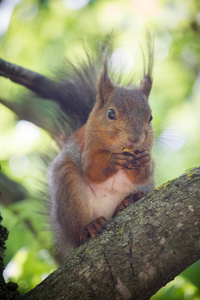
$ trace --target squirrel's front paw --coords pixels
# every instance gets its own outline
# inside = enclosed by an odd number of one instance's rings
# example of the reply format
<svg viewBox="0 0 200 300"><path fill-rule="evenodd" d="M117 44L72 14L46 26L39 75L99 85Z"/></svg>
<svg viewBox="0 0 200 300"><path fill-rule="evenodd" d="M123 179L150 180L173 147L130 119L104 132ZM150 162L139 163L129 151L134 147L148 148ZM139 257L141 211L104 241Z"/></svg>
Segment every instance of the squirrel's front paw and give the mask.
<svg viewBox="0 0 200 300"><path fill-rule="evenodd" d="M87 225L82 231L80 235L80 243L82 244L86 242L90 237L94 238L95 237L102 232L102 231L106 226L106 219L102 216L101 216Z"/></svg>
<svg viewBox="0 0 200 300"><path fill-rule="evenodd" d="M133 203L137 201L143 197L144 195L144 193L140 191L136 192L138 193L132 194L131 194L123 199L121 203L117 206L113 214L113 218L114 217L121 211L125 208L129 206Z"/></svg>
<svg viewBox="0 0 200 300"><path fill-rule="evenodd" d="M138 168L142 168L146 167L149 163L151 158L150 159L150 155L148 151L144 150L135 150L134 153L135 155L133 159L133 165Z"/></svg>
<svg viewBox="0 0 200 300"><path fill-rule="evenodd" d="M140 168L145 167L149 164L150 158L149 152L144 150L141 151L137 150L133 151L135 152L128 152L124 151L117 153L112 153L111 158L111 163L117 167L119 169L127 169L132 170Z"/></svg>

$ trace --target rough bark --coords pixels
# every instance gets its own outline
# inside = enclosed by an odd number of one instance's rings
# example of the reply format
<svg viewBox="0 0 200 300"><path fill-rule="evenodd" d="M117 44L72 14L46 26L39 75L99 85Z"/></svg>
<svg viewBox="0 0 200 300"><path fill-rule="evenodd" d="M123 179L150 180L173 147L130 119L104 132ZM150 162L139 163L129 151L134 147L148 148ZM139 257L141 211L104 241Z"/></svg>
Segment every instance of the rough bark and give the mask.
<svg viewBox="0 0 200 300"><path fill-rule="evenodd" d="M21 298L25 300L42 299L46 300L51 299L57 300L64 299L148 299L178 274L200 258L200 168L196 168L176 179L165 184L122 212L115 218L108 222L106 230L96 238L83 245L62 265L39 285Z"/></svg>
<svg viewBox="0 0 200 300"><path fill-rule="evenodd" d="M0 299L10 300L14 300L19 294L17 290L18 287L17 284L12 282L6 283L3 277L3 269L4 267L3 262L5 247L5 243L7 239L8 235L8 230L4 227L1 224L2 218L0 214Z"/></svg>

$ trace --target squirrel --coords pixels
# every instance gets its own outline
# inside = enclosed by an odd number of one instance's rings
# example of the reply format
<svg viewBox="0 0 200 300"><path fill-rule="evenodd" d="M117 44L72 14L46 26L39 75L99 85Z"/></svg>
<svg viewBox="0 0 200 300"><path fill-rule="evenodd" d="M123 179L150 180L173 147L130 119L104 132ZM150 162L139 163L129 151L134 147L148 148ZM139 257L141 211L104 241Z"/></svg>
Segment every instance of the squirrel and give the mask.
<svg viewBox="0 0 200 300"><path fill-rule="evenodd" d="M80 106L76 116L82 124L67 137L60 152L50 165L48 174L49 182L49 191L51 199L51 205L50 212L57 250L57 259L61 262L70 256L73 250L90 237L95 237L106 226L106 221L116 215L123 209L139 199L154 188L154 163L151 153L154 137L151 123L152 113L148 101L152 86L153 47L151 44L148 48L148 63L145 60L144 75L139 87L126 87L115 85L109 77L108 70L107 55L104 60L102 70L96 83L96 75L90 72L76 70L77 75L76 80L68 80L72 91L65 98L70 107L70 101L75 101L74 107ZM83 83L76 86L77 77ZM92 102L88 100L87 93L91 96ZM89 92L86 92L88 86Z"/></svg>

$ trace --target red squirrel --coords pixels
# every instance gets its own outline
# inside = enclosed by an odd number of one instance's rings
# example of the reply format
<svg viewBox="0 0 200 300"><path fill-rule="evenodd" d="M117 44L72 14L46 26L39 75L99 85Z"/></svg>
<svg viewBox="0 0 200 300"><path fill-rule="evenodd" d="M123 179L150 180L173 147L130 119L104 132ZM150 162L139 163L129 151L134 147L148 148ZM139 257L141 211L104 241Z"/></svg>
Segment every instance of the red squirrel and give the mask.
<svg viewBox="0 0 200 300"><path fill-rule="evenodd" d="M65 142L59 154L50 165L49 172L49 187L51 199L51 219L56 241L58 259L62 261L70 255L72 251L91 236L95 236L105 226L105 222L131 203L137 200L154 188L154 165L151 153L153 143L152 114L148 100L152 85L152 72L153 58L152 49L149 48L148 61L140 87L128 88L114 85L109 77L107 67L107 59L105 59L96 88L96 99L86 122L69 136Z"/></svg>

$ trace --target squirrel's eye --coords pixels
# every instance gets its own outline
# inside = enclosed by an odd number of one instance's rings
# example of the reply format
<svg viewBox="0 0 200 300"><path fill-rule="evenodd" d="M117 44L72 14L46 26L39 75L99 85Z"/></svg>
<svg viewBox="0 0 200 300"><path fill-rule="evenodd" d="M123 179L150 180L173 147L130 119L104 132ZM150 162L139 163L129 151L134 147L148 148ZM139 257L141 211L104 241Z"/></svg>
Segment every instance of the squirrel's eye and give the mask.
<svg viewBox="0 0 200 300"><path fill-rule="evenodd" d="M114 110L113 109L109 109L108 114L108 118L111 120L116 120L116 114Z"/></svg>
<svg viewBox="0 0 200 300"><path fill-rule="evenodd" d="M153 119L153 116L151 115L149 120L149 124Z"/></svg>

